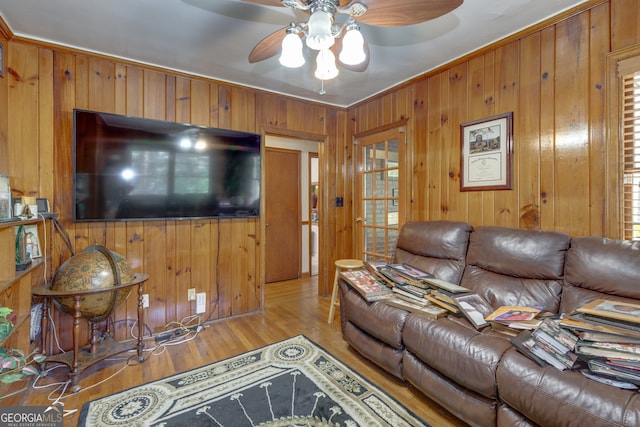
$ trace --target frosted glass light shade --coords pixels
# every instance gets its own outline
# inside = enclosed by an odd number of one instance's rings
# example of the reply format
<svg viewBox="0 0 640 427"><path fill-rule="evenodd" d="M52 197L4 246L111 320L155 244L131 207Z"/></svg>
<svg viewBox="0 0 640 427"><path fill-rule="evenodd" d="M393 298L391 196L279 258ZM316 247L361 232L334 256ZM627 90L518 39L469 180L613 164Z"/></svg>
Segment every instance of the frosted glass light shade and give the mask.
<svg viewBox="0 0 640 427"><path fill-rule="evenodd" d="M302 51L303 47L301 38L296 34L290 33L285 36L282 42L282 47L281 54L278 61L284 66L290 68L300 68L305 62L305 60Z"/></svg>
<svg viewBox="0 0 640 427"><path fill-rule="evenodd" d="M339 56L340 61L344 64L349 65L356 65L362 63L366 58L366 54L364 50L364 39L361 33L358 29L350 29L345 35L343 41L343 46Z"/></svg>
<svg viewBox="0 0 640 427"><path fill-rule="evenodd" d="M332 16L321 10L316 10L311 16L308 21L308 32L306 40L306 43L309 48L316 50L329 49L334 43L334 38L332 34Z"/></svg>
<svg viewBox="0 0 640 427"><path fill-rule="evenodd" d="M335 57L333 53L328 49L324 49L319 52L317 58L317 68L315 72L315 77L321 80L329 80L335 78L339 72L336 66L335 61Z"/></svg>

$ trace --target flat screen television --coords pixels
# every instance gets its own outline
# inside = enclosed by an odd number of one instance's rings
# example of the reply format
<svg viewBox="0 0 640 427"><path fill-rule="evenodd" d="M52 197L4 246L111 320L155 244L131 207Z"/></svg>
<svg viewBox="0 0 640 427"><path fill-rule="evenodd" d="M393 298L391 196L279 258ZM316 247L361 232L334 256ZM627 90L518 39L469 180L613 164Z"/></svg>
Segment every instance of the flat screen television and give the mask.
<svg viewBox="0 0 640 427"><path fill-rule="evenodd" d="M131 220L258 217L260 213L261 161L261 135L186 124L75 109L74 113L73 130L74 139L73 164L74 221L122 221Z"/></svg>

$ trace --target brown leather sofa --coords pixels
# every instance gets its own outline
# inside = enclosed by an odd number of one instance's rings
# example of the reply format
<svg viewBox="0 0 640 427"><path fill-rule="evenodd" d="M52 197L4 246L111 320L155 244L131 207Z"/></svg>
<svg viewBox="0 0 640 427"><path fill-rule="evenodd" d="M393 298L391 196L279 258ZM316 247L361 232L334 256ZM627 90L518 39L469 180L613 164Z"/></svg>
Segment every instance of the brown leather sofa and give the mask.
<svg viewBox="0 0 640 427"><path fill-rule="evenodd" d="M640 397L637 392L619 389L588 379L577 371L560 371L552 367L540 367L517 351L506 336L487 328L477 331L466 319L452 315L434 320L390 306L381 301L368 303L344 281L340 281L342 331L347 342L361 354L386 371L410 384L470 425L481 426L640 426ZM624 300L640 304L640 244L597 237L572 238L562 233L494 227L472 227L462 221L409 222L401 229L393 262L411 264L440 278L470 288L484 297L495 308L502 305L520 305L537 306L556 313L568 312L597 298Z"/></svg>

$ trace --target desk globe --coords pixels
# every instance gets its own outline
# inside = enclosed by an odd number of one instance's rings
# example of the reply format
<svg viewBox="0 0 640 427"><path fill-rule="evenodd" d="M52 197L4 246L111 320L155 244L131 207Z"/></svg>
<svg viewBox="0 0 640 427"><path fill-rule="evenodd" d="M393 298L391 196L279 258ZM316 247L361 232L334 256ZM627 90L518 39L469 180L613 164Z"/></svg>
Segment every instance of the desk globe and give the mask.
<svg viewBox="0 0 640 427"><path fill-rule="evenodd" d="M65 292L70 295L76 292L88 291L102 289L107 290L121 284L135 281L135 276L125 258L103 246L97 245L92 245L69 259L60 266L53 279L52 290ZM131 291L131 286L110 292L105 292L83 295L80 306L80 316L94 323L100 322L108 317L116 306L126 299ZM74 317L74 296L57 296L53 298L55 305L61 310Z"/></svg>
<svg viewBox="0 0 640 427"><path fill-rule="evenodd" d="M50 289L39 287L33 289L33 294L44 297L42 322L42 348L51 350L51 340L49 342L48 313L51 300L57 308L73 317L72 335L73 339L73 350L57 354L48 355L45 363L65 363L72 369L69 375L72 382L72 392L80 389L77 383L79 374L89 367L115 354L136 349L138 361L143 363L143 309L142 284L150 277L143 273L134 273L124 257L100 245L93 245L72 257L60 266L55 275ZM120 342L115 341L111 329L113 322L106 322L106 330L101 339L98 338L98 323L108 319L112 314L116 306L126 299L134 286L138 289L137 323L138 327L137 339L133 342L127 340ZM80 319L86 319L90 324L90 341L88 346L80 348Z"/></svg>

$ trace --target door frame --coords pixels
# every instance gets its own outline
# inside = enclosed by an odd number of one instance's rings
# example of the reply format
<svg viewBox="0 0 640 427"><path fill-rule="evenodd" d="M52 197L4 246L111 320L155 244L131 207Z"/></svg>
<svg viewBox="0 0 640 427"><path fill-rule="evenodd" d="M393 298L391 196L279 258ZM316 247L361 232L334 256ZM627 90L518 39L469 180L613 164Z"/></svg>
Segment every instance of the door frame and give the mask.
<svg viewBox="0 0 640 427"><path fill-rule="evenodd" d="M271 229L272 225L267 224L268 202L269 196L265 193L265 208L264 212L265 232L264 246L265 250L265 284L288 280L295 280L301 278L302 264L302 235L301 208L302 204L301 193L301 150L293 148L284 148L277 146L265 146L265 186L267 175L266 158L268 154L286 156L287 160L285 164L278 164L270 173L277 175L276 181L281 178L278 167L289 167L295 163L295 170L296 182L292 183L287 179L278 183L288 186L295 186L295 201L289 205L286 203L293 202L288 199L278 199L282 201L287 200L282 205L271 203L273 210L282 213L285 206L289 206L295 209L295 221L285 220L282 217L277 225L284 226L287 232L290 226L295 225L295 236L271 234L271 242L275 235L277 239L285 237L287 242L295 245L295 251L286 253L297 260L294 267L293 260L284 258L273 252L277 251L277 247L267 247L267 228ZM271 282L266 282L267 258L267 250L271 250L270 257L272 261L276 261L281 269L271 270ZM280 194L288 193L293 188L289 188L277 187L283 190ZM285 273L286 278L282 278L282 273ZM273 275L280 276L274 279ZM272 214L270 219L275 219ZM289 157L295 157L294 161ZM289 210L286 210L288 218ZM288 277L293 274L296 277Z"/></svg>
<svg viewBox="0 0 640 427"><path fill-rule="evenodd" d="M353 165L354 169L353 184L354 206L354 234L354 245L357 259L364 259L363 247L364 245L362 240L364 237L360 221L363 220L362 211L363 207L361 171L363 166L362 159L363 149L361 142L364 139L374 138L379 135L381 137L392 132L402 135L402 138L398 138L399 159L398 160L399 195L398 200L398 233L407 219L412 198L412 189L411 180L409 175L411 168L406 166L410 165L407 129L407 124L408 120L405 119L385 126L370 130L360 134L354 135L354 161Z"/></svg>
<svg viewBox="0 0 640 427"><path fill-rule="evenodd" d="M312 213L313 209L312 204L312 195L310 192L308 201L309 207L309 219L308 223L309 245L308 250L309 264L309 276L313 278L313 224L314 226ZM317 183L320 192L322 188L320 177L320 162L318 150L314 152L309 152L308 159L308 167L309 183L310 187L313 183L311 179L313 159L317 159L318 175L318 179ZM318 211L318 219L319 215L321 202L321 192L317 194L316 210ZM319 238L320 236L320 220L316 225L318 228L318 253L320 250ZM318 271L316 275L319 274L320 265L318 261Z"/></svg>
<svg viewBox="0 0 640 427"><path fill-rule="evenodd" d="M319 162L319 182L325 183L325 171L328 167L327 163L326 149L327 135L310 133L297 131L291 131L264 126L262 130L262 151L266 150L266 140L267 136L274 137L280 137L289 139L314 142L318 144L317 151ZM319 224L319 239L318 266L317 292L319 296L327 295L329 287L328 278L328 267L325 261L326 254L324 246L321 242L326 242L327 219L325 214L328 210L328 185L320 185L321 191L318 204ZM260 267L258 272L259 282L263 289L265 282L265 271L266 249L264 244L259 244L260 261L259 263ZM264 157L262 161L261 184L261 193L264 197L261 197L261 212L265 212L265 181ZM259 228L260 238L259 242L265 242L266 234L266 225L264 216L261 214ZM264 297L262 294L262 307L264 307Z"/></svg>

